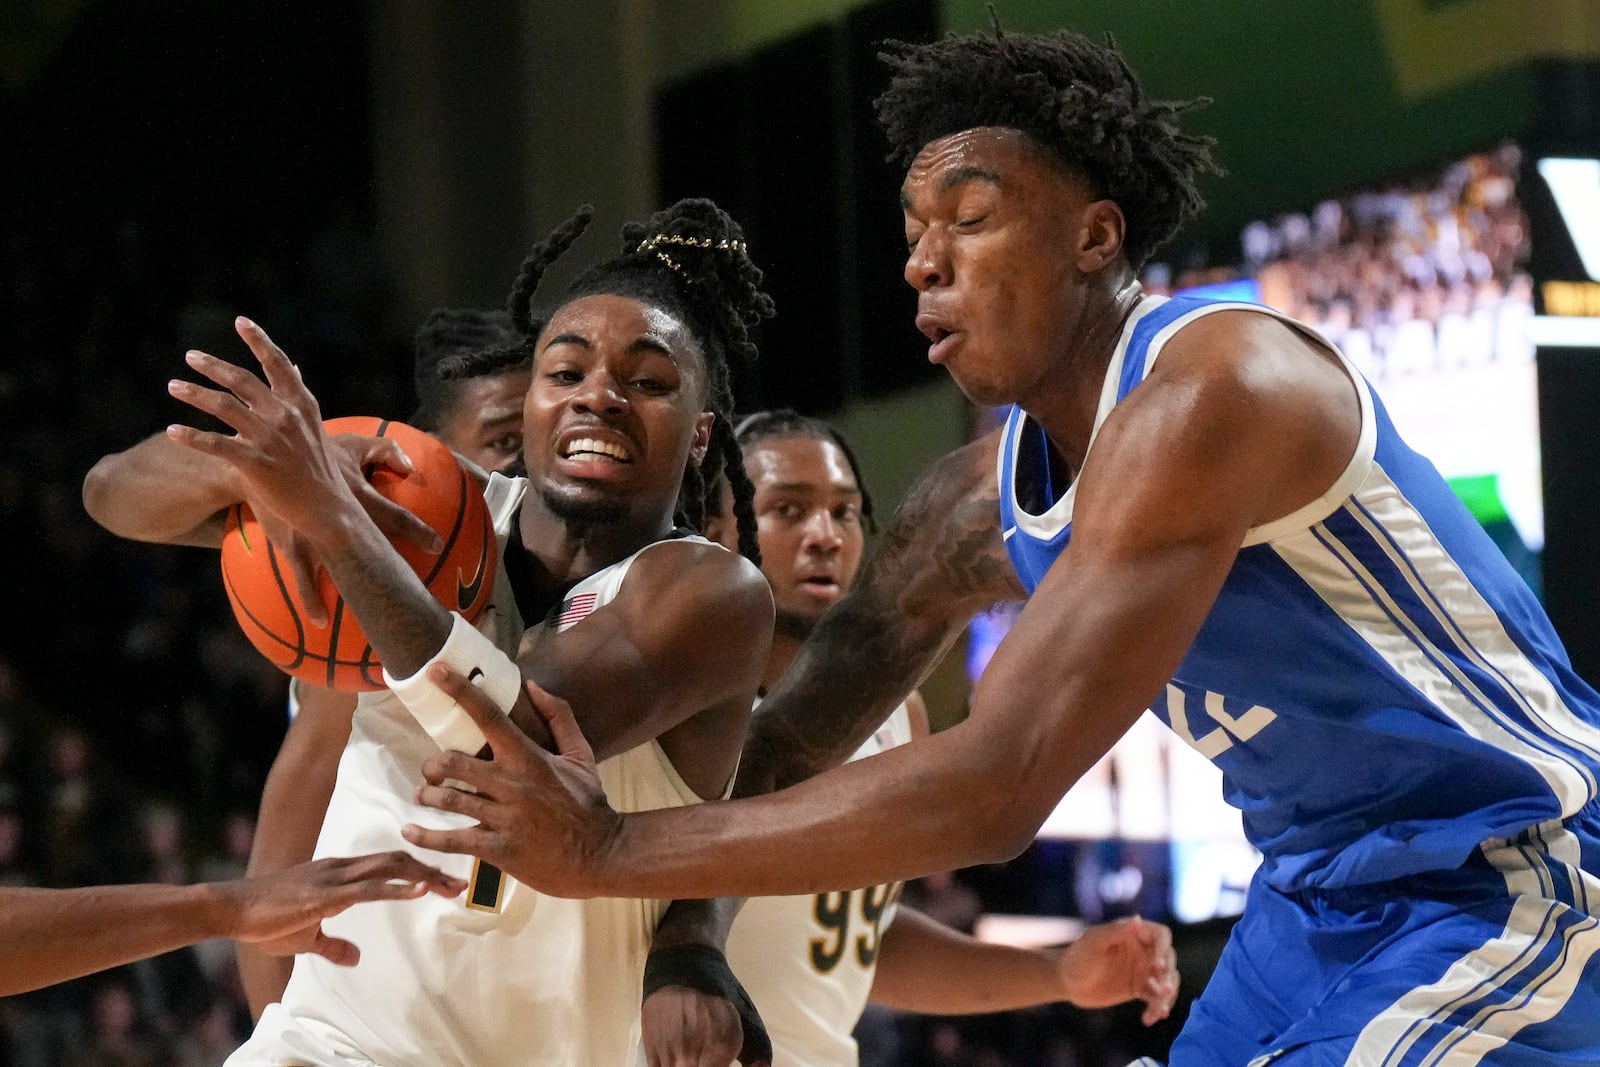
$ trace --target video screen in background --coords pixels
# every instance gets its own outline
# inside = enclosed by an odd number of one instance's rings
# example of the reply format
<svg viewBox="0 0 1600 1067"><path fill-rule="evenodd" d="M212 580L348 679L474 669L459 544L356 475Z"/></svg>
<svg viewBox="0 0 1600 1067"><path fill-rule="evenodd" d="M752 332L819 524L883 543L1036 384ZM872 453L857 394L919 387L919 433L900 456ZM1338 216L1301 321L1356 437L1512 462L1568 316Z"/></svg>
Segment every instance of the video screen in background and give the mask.
<svg viewBox="0 0 1600 1067"><path fill-rule="evenodd" d="M1371 383L1403 438L1431 460L1536 593L1544 538L1534 351L1526 330L1535 310L1528 264L1529 224L1515 192L1522 154L1513 144L1451 162L1436 171L1324 201L1308 211L1250 223L1241 234L1242 263L1178 272L1154 263L1143 280L1147 291L1165 295L1194 292L1269 306L1313 326L1335 343ZM1090 921L1133 912L1191 922L1239 914L1259 856L1243 835L1240 815L1222 801L1220 772L1147 712L1114 749L1067 794L1038 836L1074 849L1077 912ZM974 686L1017 609L1008 605L978 617L969 632L968 673ZM995 426L996 413L983 413L978 433Z"/></svg>

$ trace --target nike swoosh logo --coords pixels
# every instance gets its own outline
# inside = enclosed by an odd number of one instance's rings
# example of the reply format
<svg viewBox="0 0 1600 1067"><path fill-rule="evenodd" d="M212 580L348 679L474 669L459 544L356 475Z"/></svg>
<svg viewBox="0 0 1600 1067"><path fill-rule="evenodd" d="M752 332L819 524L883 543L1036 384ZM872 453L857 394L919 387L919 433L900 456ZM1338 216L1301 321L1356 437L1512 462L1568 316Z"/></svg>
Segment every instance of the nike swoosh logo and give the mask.
<svg viewBox="0 0 1600 1067"><path fill-rule="evenodd" d="M482 587L486 571L486 565L490 542L490 538L484 538L481 543L480 556L474 574L469 582L461 581L458 570L458 586L457 591L458 611L464 613L471 607Z"/></svg>

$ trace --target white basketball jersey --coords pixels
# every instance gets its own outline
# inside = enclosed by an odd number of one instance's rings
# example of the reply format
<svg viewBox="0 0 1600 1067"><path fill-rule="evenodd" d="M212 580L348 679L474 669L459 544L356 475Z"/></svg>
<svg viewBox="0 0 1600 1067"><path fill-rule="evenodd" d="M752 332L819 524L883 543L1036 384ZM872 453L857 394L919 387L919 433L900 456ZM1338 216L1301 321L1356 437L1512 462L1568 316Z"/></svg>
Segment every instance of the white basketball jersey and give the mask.
<svg viewBox="0 0 1600 1067"><path fill-rule="evenodd" d="M315 855L319 857L402 849L472 884L463 896L360 904L323 923L328 935L353 941L362 950L359 965L344 969L314 955L298 956L282 1002L268 1007L250 1040L227 1061L228 1067L345 1067L353 1063L385 1067L569 1067L574 1064L632 1067L638 1048L640 990L645 957L666 902L649 900L570 900L544 896L472 858L420 849L405 842L398 831L406 823L445 828L471 825L472 819L414 804L421 763L439 750L402 704L386 690L361 696ZM497 571L493 599L478 627L509 654L548 629L567 629L614 599L632 562L651 546L577 583L562 606L525 635L503 564ZM598 765L608 799L620 812L675 806L698 801L654 740ZM486 489L502 552L526 482L495 475Z"/></svg>
<svg viewBox="0 0 1600 1067"><path fill-rule="evenodd" d="M760 1011L774 1045L773 1067L854 1067L859 1057L852 1033L869 999L882 934L892 921L901 886L897 883L860 890L812 895L752 898L743 906L730 934L726 952L730 965ZM904 703L850 759L862 759L911 740L911 726Z"/></svg>

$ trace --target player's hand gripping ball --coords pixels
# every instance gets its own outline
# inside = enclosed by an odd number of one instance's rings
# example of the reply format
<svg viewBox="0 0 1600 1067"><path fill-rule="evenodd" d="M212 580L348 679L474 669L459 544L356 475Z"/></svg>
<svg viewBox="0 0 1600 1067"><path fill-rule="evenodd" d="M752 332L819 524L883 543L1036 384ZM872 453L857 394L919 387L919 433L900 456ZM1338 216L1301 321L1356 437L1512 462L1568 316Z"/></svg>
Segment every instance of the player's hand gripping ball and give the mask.
<svg viewBox="0 0 1600 1067"><path fill-rule="evenodd" d="M319 627L308 622L288 564L265 536L248 506L241 503L230 510L220 553L224 585L238 623L257 650L286 673L314 685L349 691L384 689L380 666L366 637L324 569L317 578L327 624ZM438 532L445 547L436 555L399 540L393 544L441 604L474 622L489 602L498 556L491 516L479 486L444 443L406 424L370 417L344 417L325 421L328 432L391 437L398 441L415 469L407 474L380 468L370 471L367 480L385 496L410 511Z"/></svg>

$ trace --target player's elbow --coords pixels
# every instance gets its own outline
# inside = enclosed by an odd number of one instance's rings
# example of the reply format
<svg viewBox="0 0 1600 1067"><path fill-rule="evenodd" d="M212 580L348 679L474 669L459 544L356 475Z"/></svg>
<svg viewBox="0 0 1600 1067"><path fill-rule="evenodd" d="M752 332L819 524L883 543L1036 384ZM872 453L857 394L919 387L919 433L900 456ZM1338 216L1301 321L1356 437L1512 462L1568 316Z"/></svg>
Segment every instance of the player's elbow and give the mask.
<svg viewBox="0 0 1600 1067"><path fill-rule="evenodd" d="M971 824L975 832L973 840L974 864L981 864L1006 862L1018 856L1033 842L1049 808L1041 812L1017 783L1003 774L988 775L984 791L968 794L981 797Z"/></svg>
<svg viewBox="0 0 1600 1067"><path fill-rule="evenodd" d="M82 503L87 514L99 525L111 533L127 539L148 541L157 540L137 510L129 507L127 483L121 472L120 454L112 454L101 458L85 475L82 490Z"/></svg>
<svg viewBox="0 0 1600 1067"><path fill-rule="evenodd" d="M106 459L102 458L86 474L83 482L81 498L85 511L94 521L103 526L107 526L107 510L109 491L108 483L109 479L105 469Z"/></svg>

